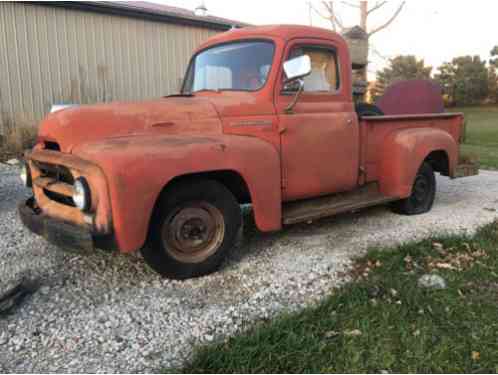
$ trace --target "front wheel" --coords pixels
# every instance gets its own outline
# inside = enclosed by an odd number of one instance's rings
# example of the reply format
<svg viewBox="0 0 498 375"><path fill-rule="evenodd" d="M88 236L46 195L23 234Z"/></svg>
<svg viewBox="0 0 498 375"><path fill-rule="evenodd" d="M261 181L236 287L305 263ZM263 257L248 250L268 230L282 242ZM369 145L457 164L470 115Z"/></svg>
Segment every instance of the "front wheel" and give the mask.
<svg viewBox="0 0 498 375"><path fill-rule="evenodd" d="M436 181L434 171L430 163L424 162L418 171L413 185L411 195L407 198L394 203L393 207L395 212L407 215L415 215L425 213L431 210L434 201L436 190Z"/></svg>
<svg viewBox="0 0 498 375"><path fill-rule="evenodd" d="M222 262L233 245L242 221L240 207L232 193L217 181L203 180L179 184L165 195L160 201L153 216L146 246L142 250L142 254L146 262L156 271L169 278L178 279L183 279L205 275L216 270Z"/></svg>

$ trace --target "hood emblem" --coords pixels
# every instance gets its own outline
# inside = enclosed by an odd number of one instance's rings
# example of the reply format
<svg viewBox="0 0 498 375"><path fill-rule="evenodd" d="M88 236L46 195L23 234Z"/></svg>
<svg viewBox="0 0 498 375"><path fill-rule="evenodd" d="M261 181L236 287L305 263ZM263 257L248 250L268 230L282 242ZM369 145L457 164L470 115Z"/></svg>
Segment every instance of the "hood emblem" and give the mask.
<svg viewBox="0 0 498 375"><path fill-rule="evenodd" d="M243 120L245 121L235 122L230 125L232 126L270 126L272 125L272 121L270 120Z"/></svg>
<svg viewBox="0 0 498 375"><path fill-rule="evenodd" d="M155 123L150 126L152 127L167 127L175 125L175 123L173 122L157 122L159 123Z"/></svg>

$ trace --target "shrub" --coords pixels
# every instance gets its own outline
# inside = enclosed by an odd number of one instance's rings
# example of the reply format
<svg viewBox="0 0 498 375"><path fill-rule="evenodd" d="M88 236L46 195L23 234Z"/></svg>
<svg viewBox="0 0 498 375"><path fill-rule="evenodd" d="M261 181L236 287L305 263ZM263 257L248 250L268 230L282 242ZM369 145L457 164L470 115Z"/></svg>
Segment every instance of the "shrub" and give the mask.
<svg viewBox="0 0 498 375"><path fill-rule="evenodd" d="M0 160L5 160L9 158L22 156L24 150L28 149L34 146L36 139L38 129L34 123L23 120L16 121L4 121L3 128L3 134L0 134Z"/></svg>

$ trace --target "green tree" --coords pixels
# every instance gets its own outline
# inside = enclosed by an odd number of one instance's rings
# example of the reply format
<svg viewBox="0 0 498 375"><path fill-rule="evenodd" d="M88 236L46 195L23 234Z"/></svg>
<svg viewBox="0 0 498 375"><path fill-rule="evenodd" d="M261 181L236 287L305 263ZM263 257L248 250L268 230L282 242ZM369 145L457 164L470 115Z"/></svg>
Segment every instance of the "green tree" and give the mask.
<svg viewBox="0 0 498 375"><path fill-rule="evenodd" d="M372 97L374 100L383 94L386 88L397 81L415 79L430 79L431 77L432 67L426 66L423 59L419 60L414 55L400 55L389 60L389 65L381 71L377 73L376 81L371 93Z"/></svg>
<svg viewBox="0 0 498 375"><path fill-rule="evenodd" d="M498 45L491 50L491 58L489 62L488 75L488 80L489 100L491 103L498 104L498 77L497 73L498 65Z"/></svg>
<svg viewBox="0 0 498 375"><path fill-rule="evenodd" d="M490 64L498 68L498 45L492 49L490 53L492 58L491 57Z"/></svg>
<svg viewBox="0 0 498 375"><path fill-rule="evenodd" d="M450 62L445 63L438 69L440 73L435 76L435 79L441 84L447 103L451 105L473 105L481 103L488 96L489 90L489 84L488 80L489 74L486 64L479 56L463 56L455 58Z"/></svg>

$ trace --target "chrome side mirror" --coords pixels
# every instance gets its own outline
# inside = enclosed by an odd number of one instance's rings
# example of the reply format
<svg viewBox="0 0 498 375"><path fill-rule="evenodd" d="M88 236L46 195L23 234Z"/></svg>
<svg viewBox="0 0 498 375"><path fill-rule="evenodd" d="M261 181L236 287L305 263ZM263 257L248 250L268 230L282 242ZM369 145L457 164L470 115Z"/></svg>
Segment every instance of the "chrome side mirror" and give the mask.
<svg viewBox="0 0 498 375"><path fill-rule="evenodd" d="M288 83L297 79L300 79L310 74L311 72L311 58L307 55L303 55L298 57L297 57L287 61L283 63L283 68L287 78L286 77L285 83Z"/></svg>
<svg viewBox="0 0 498 375"><path fill-rule="evenodd" d="M307 55L303 55L287 61L283 64L283 68L287 78L284 82L285 85L297 81L298 85L299 85L293 100L285 109L285 113L289 114L293 114L293 109L297 102L304 89L304 83L303 78L311 73L311 58Z"/></svg>

